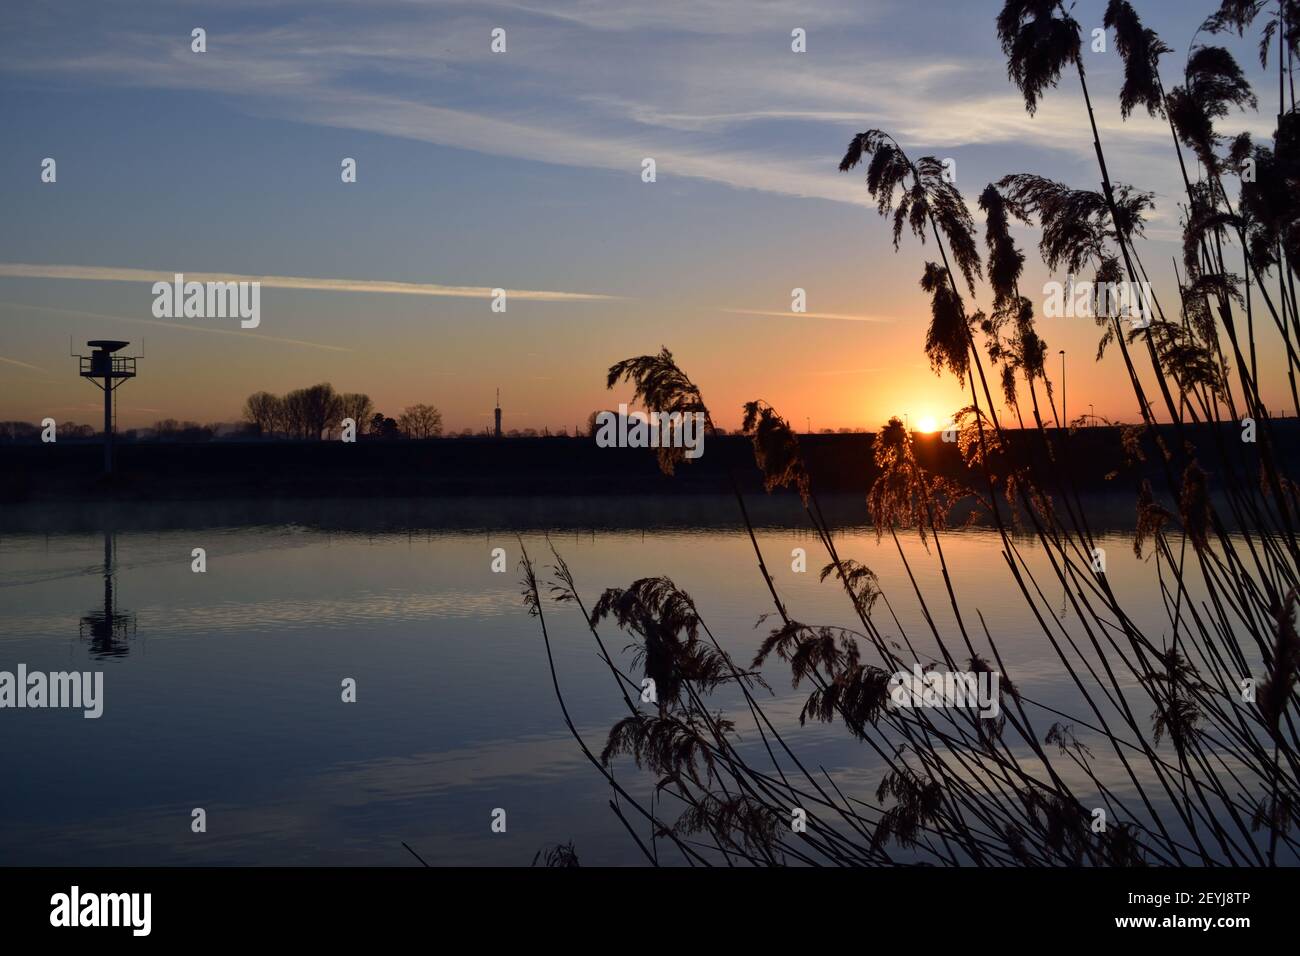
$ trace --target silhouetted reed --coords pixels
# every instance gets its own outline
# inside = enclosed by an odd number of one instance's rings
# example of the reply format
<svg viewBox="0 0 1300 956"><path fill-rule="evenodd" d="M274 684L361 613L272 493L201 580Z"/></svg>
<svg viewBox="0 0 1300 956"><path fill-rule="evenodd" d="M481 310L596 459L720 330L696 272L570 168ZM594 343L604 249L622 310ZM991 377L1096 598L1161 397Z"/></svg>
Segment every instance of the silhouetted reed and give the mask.
<svg viewBox="0 0 1300 956"><path fill-rule="evenodd" d="M911 595L888 594L869 565L841 553L794 431L768 402L746 403L742 419L767 491L795 490L826 559L820 576L843 587L854 625L806 622L791 613L770 574L736 482L737 505L774 608L752 662L740 666L725 652L688 594L664 576L605 591L588 611L568 566L555 550L550 598L577 605L627 709L596 755L570 720L552 656L552 673L568 727L611 788L611 806L649 862L660 863L663 842L686 864L1260 865L1299 861L1300 775L1295 718L1300 495L1277 461L1275 429L1260 397L1254 301L1262 301L1284 348L1293 399L1300 332L1294 282L1300 248L1295 105L1282 103L1273 149L1218 134L1215 124L1256 99L1228 50L1193 44L1181 84L1166 93L1158 63L1170 50L1125 0L1111 0L1105 15L1126 65L1119 110L1167 117L1186 192L1183 269L1173 316L1155 296L1152 323L1132 322L1110 303L1099 311L1099 361L1116 344L1142 421L1119 434L1126 461L1156 465L1155 479L1121 469L1115 487L1130 485L1136 501L1135 553L1149 567L1164 634L1140 626L1112 590L1071 471L1070 424L1057 415L1032 301L1019 290L1024 260L1008 228L1013 220L1040 230L1039 254L1050 269L1093 270L1099 282L1148 282L1140 246L1152 194L1111 180L1080 55L1079 26L1058 0L1007 0L995 26L1030 114L1071 66L1081 85L1103 186L1098 193L1027 173L1008 175L982 192L987 260L981 263L973 218L934 156L912 160L889 134L873 129L852 138L839 169L866 167L866 185L898 248L908 231L939 256L924 263L920 285L932 305L925 350L933 368L969 387L969 404L954 415L965 478L939 476L923 465L902 422L893 417L874 437L875 478L866 500L878 542L895 546ZM995 532L1010 580L1078 698L1073 714L1036 697L1033 680L1016 680L971 596L958 594L945 548L954 505L973 499ZM775 658L789 667L793 687L807 693L798 720L841 724L874 755L874 801L803 762L764 709L762 675ZM914 670L1001 675L996 719L965 709L891 706L890 675ZM607 385L627 379L648 409L708 412L703 395L666 350L614 364ZM911 530L937 562L946 609L927 594L899 537ZM1297 4L1283 0L1265 33L1290 58L1300 37ZM629 757L657 781L650 803L635 799L613 771L620 755ZM1224 1L1203 30L1248 27L1265 5ZM524 550L524 598L551 643L536 566ZM608 653L600 629L612 623L632 644L627 664ZM1267 174L1243 181L1235 204L1224 185L1247 158ZM1012 441L999 417L989 377L1024 429ZM737 744L738 719L752 720L764 757ZM907 629L894 609L915 600L923 630ZM988 315L972 305L984 275L993 297ZM1039 547L1049 573L1025 560L1025 534ZM1029 390L1032 422L1020 412L1019 379ZM1252 445L1235 434L1246 417L1258 432ZM1145 349L1151 369L1140 373L1130 345ZM681 458L661 449L661 467L670 475ZM1234 242L1242 259L1242 276L1226 266ZM1158 383L1159 406L1148 397L1142 375ZM719 695L733 702L737 717L724 715ZM1040 388L1056 426L1043 419Z"/></svg>

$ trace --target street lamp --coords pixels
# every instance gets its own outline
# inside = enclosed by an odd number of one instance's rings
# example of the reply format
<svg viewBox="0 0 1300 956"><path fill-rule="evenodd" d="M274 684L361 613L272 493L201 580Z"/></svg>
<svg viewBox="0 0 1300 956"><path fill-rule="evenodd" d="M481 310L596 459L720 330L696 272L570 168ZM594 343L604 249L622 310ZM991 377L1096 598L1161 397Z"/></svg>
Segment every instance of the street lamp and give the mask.
<svg viewBox="0 0 1300 956"><path fill-rule="evenodd" d="M1065 350L1061 349L1058 354L1061 356L1062 374L1062 420L1063 428L1068 429L1068 416L1066 412L1066 381L1065 358Z"/></svg>

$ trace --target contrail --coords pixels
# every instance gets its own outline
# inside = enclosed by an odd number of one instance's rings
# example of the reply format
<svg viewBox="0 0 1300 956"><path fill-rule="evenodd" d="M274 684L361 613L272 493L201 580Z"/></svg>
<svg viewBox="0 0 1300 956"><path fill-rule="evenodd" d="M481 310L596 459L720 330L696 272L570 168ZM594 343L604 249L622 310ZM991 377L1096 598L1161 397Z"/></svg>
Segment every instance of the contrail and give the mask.
<svg viewBox="0 0 1300 956"><path fill-rule="evenodd" d="M40 371L48 374L48 370L41 367L13 359L0 356L0 362L38 371Z"/></svg>
<svg viewBox="0 0 1300 956"><path fill-rule="evenodd" d="M494 292L493 288L376 280L189 272L183 271L186 280L200 282L259 282L263 288L274 288L319 291L410 295L467 298L491 298ZM0 277L128 282L172 282L175 275L183 270L161 271L144 269L47 264L13 263L0 263ZM601 294L542 290L507 289L508 298L537 301L590 301L613 300L621 297Z"/></svg>

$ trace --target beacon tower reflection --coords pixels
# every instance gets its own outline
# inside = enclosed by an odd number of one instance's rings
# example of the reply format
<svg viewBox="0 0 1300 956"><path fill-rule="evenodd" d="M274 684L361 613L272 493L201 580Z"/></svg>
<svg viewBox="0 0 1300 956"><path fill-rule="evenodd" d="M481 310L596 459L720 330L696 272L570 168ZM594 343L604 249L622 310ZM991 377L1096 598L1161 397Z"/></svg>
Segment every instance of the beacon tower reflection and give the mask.
<svg viewBox="0 0 1300 956"><path fill-rule="evenodd" d="M105 530L104 535L104 551L103 574L104 587L103 608L94 610L80 619L79 636L89 642L91 656L97 659L122 657L129 653L129 639L135 635L136 619L134 613L117 610L115 603L114 559L115 553L115 531Z"/></svg>

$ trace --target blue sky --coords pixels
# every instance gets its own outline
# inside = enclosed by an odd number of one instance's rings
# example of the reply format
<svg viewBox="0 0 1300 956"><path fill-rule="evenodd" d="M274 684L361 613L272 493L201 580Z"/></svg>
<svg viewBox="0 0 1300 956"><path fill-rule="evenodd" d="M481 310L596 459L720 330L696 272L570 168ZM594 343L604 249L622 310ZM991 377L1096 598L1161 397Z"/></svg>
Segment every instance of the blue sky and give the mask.
<svg viewBox="0 0 1300 956"><path fill-rule="evenodd" d="M608 300L512 301L506 315L491 314L486 299L329 291L265 290L259 329L213 319L152 322L149 282L41 278L0 267L0 418L93 420L97 393L74 376L67 341L109 335L146 342L142 376L121 393L121 425L144 425L162 417L233 421L249 391L284 391L319 380L371 394L386 413L422 400L438 405L453 429L487 425L498 384L511 426L570 426L625 397L604 392L603 369L620 358L668 345L702 386L721 423L735 425L742 401L763 396L800 424L875 427L890 413L941 417L964 402L954 382L934 378L921 354L928 306L915 284L932 249L908 240L896 254L860 180L834 168L849 138L866 127L887 128L915 155L951 156L970 205L986 183L1010 171L1034 171L1089 189L1098 181L1077 83L1068 76L1032 119L1008 81L993 27L996 2L594 2L147 2L9 3L0 11L0 107L8 134L0 153L0 263L308 277L601 294ZM1166 264L1177 251L1176 173L1166 127L1143 116L1122 122L1116 102L1119 62L1115 53L1085 55L1113 176L1158 193L1146 261ZM1040 332L1072 355L1071 386L1110 416L1135 418L1119 369L1093 366L1097 330L1086 320L1055 320ZM1137 9L1177 52L1166 60L1171 81L1208 3L1138 0ZM1273 87L1257 84L1263 115L1235 117L1228 128L1267 133ZM1226 41L1256 78L1253 39ZM794 286L808 289L810 316L787 315ZM1101 22L1101 0L1076 7L1086 31ZM340 183L341 158L358 160L358 183ZM40 183L40 161L57 158L58 183ZM807 30L808 53L791 53L790 30ZM656 158L658 182L640 182L641 159ZM507 53L489 52L492 28L506 29ZM207 53L190 52L192 28L207 30ZM1030 286L1048 277L1033 265Z"/></svg>

